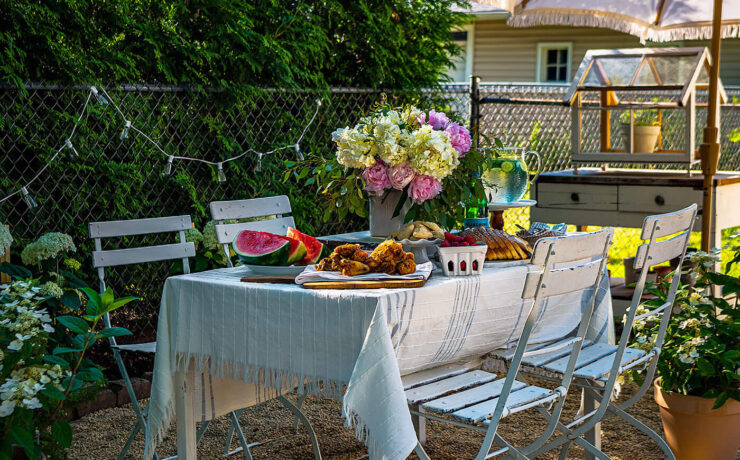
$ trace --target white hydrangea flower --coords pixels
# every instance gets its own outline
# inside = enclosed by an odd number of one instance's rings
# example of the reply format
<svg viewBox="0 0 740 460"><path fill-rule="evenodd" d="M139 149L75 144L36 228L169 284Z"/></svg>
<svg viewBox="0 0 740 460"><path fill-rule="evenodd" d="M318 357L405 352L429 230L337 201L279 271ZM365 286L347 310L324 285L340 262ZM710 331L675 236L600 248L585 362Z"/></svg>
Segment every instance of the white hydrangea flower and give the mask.
<svg viewBox="0 0 740 460"><path fill-rule="evenodd" d="M41 286L38 292L41 296L48 297L52 297L61 298L64 294L64 293L61 287L55 283L50 280Z"/></svg>
<svg viewBox="0 0 740 460"><path fill-rule="evenodd" d="M35 265L45 260L51 259L55 258L61 254L67 252L76 252L76 247L71 236L63 233L53 232L42 236L36 241L26 246L21 253L21 259L25 265Z"/></svg>
<svg viewBox="0 0 740 460"><path fill-rule="evenodd" d="M19 340L12 340L8 346L8 349L11 350L16 351L20 350L23 346L23 342Z"/></svg>
<svg viewBox="0 0 740 460"><path fill-rule="evenodd" d="M14 411L16 405L15 401L11 400L4 400L0 405L0 418L2 418L10 416Z"/></svg>
<svg viewBox="0 0 740 460"><path fill-rule="evenodd" d="M371 152L373 139L365 133L364 128L348 128L339 129L332 133L332 140L336 143L337 147L336 157L339 163L347 167L356 168L364 168L372 166L376 161Z"/></svg>
<svg viewBox="0 0 740 460"><path fill-rule="evenodd" d="M447 176L459 165L459 161L457 152L452 146L448 134L443 131L434 131L431 125L424 125L412 133L412 138L409 156L410 164L417 173L430 176L440 180Z"/></svg>
<svg viewBox="0 0 740 460"><path fill-rule="evenodd" d="M690 318L683 321L679 324L679 328L682 329L691 328L699 326L701 323L701 321L695 318Z"/></svg>

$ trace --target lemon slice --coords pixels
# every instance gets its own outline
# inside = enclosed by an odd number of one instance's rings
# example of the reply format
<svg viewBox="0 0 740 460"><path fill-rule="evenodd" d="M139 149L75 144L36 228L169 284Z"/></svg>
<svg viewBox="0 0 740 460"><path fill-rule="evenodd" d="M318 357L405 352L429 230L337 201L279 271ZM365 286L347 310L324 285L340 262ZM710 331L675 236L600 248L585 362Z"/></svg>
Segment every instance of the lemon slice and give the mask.
<svg viewBox="0 0 740 460"><path fill-rule="evenodd" d="M501 168L503 172L509 172L513 170L514 169L514 165L513 162L506 161L508 162L504 162L501 164Z"/></svg>

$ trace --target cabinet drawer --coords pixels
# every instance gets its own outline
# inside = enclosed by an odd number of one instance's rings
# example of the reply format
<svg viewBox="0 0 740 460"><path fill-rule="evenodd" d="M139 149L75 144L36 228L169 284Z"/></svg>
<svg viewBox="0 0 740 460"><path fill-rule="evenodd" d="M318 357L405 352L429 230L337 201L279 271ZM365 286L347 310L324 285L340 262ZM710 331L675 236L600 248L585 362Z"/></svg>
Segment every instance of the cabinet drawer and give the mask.
<svg viewBox="0 0 740 460"><path fill-rule="evenodd" d="M617 185L595 185L573 184L551 183L539 183L537 186L537 207L548 208L576 209L591 210L617 210L618 194Z"/></svg>
<svg viewBox="0 0 740 460"><path fill-rule="evenodd" d="M619 186L619 202L618 207L619 211L632 212L659 213L665 213L675 211L686 207L694 203L702 203L702 191L687 187L632 186Z"/></svg>

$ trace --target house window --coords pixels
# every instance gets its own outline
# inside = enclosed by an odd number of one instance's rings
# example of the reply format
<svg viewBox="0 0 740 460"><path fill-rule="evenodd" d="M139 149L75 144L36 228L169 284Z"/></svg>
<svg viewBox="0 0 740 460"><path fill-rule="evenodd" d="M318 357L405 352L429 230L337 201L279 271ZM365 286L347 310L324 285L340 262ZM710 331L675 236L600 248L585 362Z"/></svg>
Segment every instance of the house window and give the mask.
<svg viewBox="0 0 740 460"><path fill-rule="evenodd" d="M572 48L572 43L568 42L562 42L558 43L538 43L537 73L537 81L542 82L549 82L562 83L570 81Z"/></svg>
<svg viewBox="0 0 740 460"><path fill-rule="evenodd" d="M473 36L474 30L471 24L459 30L451 32L455 44L461 47L461 54L453 58L453 65L447 69L446 74L450 79L451 82L460 83L467 83L472 72L473 64Z"/></svg>

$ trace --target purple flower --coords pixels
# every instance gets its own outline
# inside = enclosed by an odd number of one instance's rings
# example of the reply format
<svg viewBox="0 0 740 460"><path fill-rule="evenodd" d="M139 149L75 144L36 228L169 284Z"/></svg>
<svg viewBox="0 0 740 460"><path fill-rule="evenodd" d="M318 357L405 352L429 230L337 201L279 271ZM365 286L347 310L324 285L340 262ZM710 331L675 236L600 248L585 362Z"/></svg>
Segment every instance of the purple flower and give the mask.
<svg viewBox="0 0 740 460"><path fill-rule="evenodd" d="M408 194L415 203L420 204L427 200L436 197L441 192L442 188L441 182L433 177L425 175L418 175L409 183Z"/></svg>
<svg viewBox="0 0 740 460"><path fill-rule="evenodd" d="M462 157L470 150L471 142L471 137L469 131L465 127L453 122L448 125L445 129L445 132L449 135L452 146L458 152L458 156Z"/></svg>
<svg viewBox="0 0 740 460"><path fill-rule="evenodd" d="M371 192L380 193L391 187L391 182L388 173L388 168L386 164L379 159L374 165L367 168L363 171L362 176L366 183L365 189Z"/></svg>
<svg viewBox="0 0 740 460"><path fill-rule="evenodd" d="M441 130L445 129L450 122L449 118L448 118L444 112L436 112L435 110L431 110L429 113L428 119L426 123L427 124L431 125L434 130Z"/></svg>
<svg viewBox="0 0 740 460"><path fill-rule="evenodd" d="M392 187L398 190L401 190L409 184L415 176L416 174L409 162L404 162L390 168L389 173L389 177Z"/></svg>

